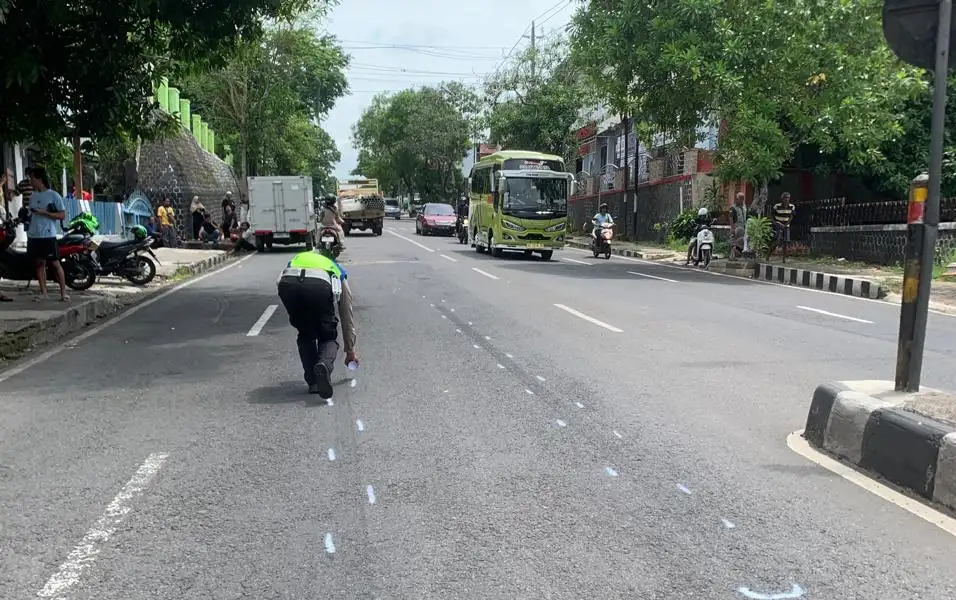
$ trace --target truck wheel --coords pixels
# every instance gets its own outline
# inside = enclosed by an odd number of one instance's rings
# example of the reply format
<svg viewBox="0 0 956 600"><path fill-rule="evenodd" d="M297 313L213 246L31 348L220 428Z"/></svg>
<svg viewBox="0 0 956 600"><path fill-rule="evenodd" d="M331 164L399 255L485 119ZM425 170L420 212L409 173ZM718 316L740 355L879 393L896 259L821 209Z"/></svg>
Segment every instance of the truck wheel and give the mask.
<svg viewBox="0 0 956 600"><path fill-rule="evenodd" d="M256 236L255 242L256 250L259 252L263 252L265 248L265 244L263 236Z"/></svg>
<svg viewBox="0 0 956 600"><path fill-rule="evenodd" d="M372 231L375 236L380 236L384 233L382 227L374 227Z"/></svg>
<svg viewBox="0 0 956 600"><path fill-rule="evenodd" d="M351 227L349 224L347 224L343 226L343 232L345 236L349 236L350 235Z"/></svg>
<svg viewBox="0 0 956 600"><path fill-rule="evenodd" d="M548 261L552 259L553 254L553 250L547 250L540 253L543 260Z"/></svg>

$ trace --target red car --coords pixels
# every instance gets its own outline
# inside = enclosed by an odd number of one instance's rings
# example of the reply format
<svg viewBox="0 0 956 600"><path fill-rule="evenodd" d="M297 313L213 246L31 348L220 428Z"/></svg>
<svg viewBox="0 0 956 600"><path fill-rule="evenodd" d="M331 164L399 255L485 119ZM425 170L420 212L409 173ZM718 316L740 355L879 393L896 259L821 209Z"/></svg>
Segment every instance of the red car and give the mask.
<svg viewBox="0 0 956 600"><path fill-rule="evenodd" d="M434 233L442 235L455 236L455 231L456 215L453 207L449 204L437 203L429 203L424 205L416 218L416 233L420 235L427 235L430 233Z"/></svg>

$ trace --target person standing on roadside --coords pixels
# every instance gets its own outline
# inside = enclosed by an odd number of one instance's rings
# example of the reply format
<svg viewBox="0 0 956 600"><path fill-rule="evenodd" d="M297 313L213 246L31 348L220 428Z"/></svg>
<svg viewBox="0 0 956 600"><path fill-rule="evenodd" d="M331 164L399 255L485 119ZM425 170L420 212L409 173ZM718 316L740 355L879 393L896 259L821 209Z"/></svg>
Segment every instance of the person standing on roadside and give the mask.
<svg viewBox="0 0 956 600"><path fill-rule="evenodd" d="M70 300L66 292L64 271L59 261L57 245L57 223L65 218L66 214L63 198L54 190L50 188L50 180L45 170L41 167L34 167L28 171L29 182L33 190L30 198L29 209L31 217L27 233L28 238L27 253L36 262L36 275L40 291L35 301L45 299L47 295L47 268L51 269L59 285L61 301L66 302Z"/></svg>
<svg viewBox="0 0 956 600"><path fill-rule="evenodd" d="M203 223L206 209L198 196L193 196L190 207L190 211L192 220L192 225L193 239L199 240L199 233Z"/></svg>
<svg viewBox="0 0 956 600"><path fill-rule="evenodd" d="M730 255L731 260L741 256L744 250L744 245L746 225L746 217L745 194L739 191L735 196L735 200L734 204L731 208L732 230L732 241Z"/></svg>
<svg viewBox="0 0 956 600"><path fill-rule="evenodd" d="M175 218L175 211L171 205L171 200L167 197L163 199L162 204L157 211L160 223L160 227L163 237L165 246L169 248L176 248L176 233L174 228Z"/></svg>
<svg viewBox="0 0 956 600"><path fill-rule="evenodd" d="M793 218L795 210L794 206L790 201L791 196L788 192L784 192L780 197L780 201L773 206L771 213L774 232L774 238L771 244L767 256L768 261L778 246L782 248L782 262L786 263L787 252L789 248L790 240L790 228Z"/></svg>

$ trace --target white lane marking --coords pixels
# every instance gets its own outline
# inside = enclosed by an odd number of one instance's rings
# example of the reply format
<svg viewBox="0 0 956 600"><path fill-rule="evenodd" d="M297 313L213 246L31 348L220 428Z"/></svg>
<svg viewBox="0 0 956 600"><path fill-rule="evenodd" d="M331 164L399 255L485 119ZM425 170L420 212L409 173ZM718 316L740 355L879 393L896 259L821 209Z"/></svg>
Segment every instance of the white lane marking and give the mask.
<svg viewBox="0 0 956 600"><path fill-rule="evenodd" d="M533 391L529 389L525 389L526 394L530 395L534 395L534 393Z"/></svg>
<svg viewBox="0 0 956 600"><path fill-rule="evenodd" d="M480 349L480 346L477 344L473 344L473 347L476 349Z"/></svg>
<svg viewBox="0 0 956 600"><path fill-rule="evenodd" d="M257 321L253 325L247 333L247 337L258 336L261 331L277 309L277 305L273 304L266 307L264 311Z"/></svg>
<svg viewBox="0 0 956 600"><path fill-rule="evenodd" d="M507 368L503 365L499 363L498 362L497 367L500 369L504 369Z"/></svg>
<svg viewBox="0 0 956 600"><path fill-rule="evenodd" d="M328 554L334 554L336 550L331 533L326 533L324 540L325 549Z"/></svg>
<svg viewBox="0 0 956 600"><path fill-rule="evenodd" d="M163 293L132 307L100 325L88 330L77 336L69 339L69 346L59 345L17 366L0 373L0 382L5 381L44 361L48 360L68 347L74 347L81 342L111 326L119 323L141 310L185 288L235 267L257 255L253 253L233 263L184 282Z"/></svg>
<svg viewBox="0 0 956 600"><path fill-rule="evenodd" d="M359 432L364 431L364 424L362 420L356 420L356 427Z"/></svg>
<svg viewBox="0 0 956 600"><path fill-rule="evenodd" d="M489 336L484 336L484 339L488 341L492 340L491 339L491 337Z"/></svg>
<svg viewBox="0 0 956 600"><path fill-rule="evenodd" d="M435 306L435 304L434 303L430 303L430 307L434 308Z"/></svg>
<svg viewBox="0 0 956 600"><path fill-rule="evenodd" d="M668 282L675 283L679 282L676 280L666 278L647 274L638 272L628 271L629 274L652 279Z"/></svg>
<svg viewBox="0 0 956 600"><path fill-rule="evenodd" d="M356 379L352 379L349 384L351 388L352 388L356 387L357 383L357 381Z"/></svg>
<svg viewBox="0 0 956 600"><path fill-rule="evenodd" d="M567 423L559 419L555 421L558 426L563 428L567 426Z"/></svg>
<svg viewBox="0 0 956 600"><path fill-rule="evenodd" d="M948 516L883 484L816 450L802 436L804 430L799 430L787 435L787 445L792 451L885 500L938 527L952 536L956 536L956 519Z"/></svg>
<svg viewBox="0 0 956 600"><path fill-rule="evenodd" d="M583 404L579 402L575 402L575 404L579 409L583 409L584 407L584 405Z"/></svg>
<svg viewBox="0 0 956 600"><path fill-rule="evenodd" d="M512 359L514 358L512 354L508 353L505 353L505 356L510 359Z"/></svg>
<svg viewBox="0 0 956 600"><path fill-rule="evenodd" d="M456 333L461 333L461 329L457 328L456 329Z"/></svg>
<svg viewBox="0 0 956 600"><path fill-rule="evenodd" d="M131 478L107 506L104 512L75 548L71 551L66 560L49 579L37 595L42 598L60 598L72 587L78 583L84 571L93 564L102 547L116 530L117 526L132 512L131 501L142 494L165 464L168 454L164 453L151 453Z"/></svg>
<svg viewBox="0 0 956 600"><path fill-rule="evenodd" d="M470 326L474 325L473 324L473 322L469 321L468 324Z"/></svg>
<svg viewBox="0 0 956 600"><path fill-rule="evenodd" d="M586 262L573 259L565 257L564 257L560 260L573 263L587 266L591 266L591 263Z"/></svg>
<svg viewBox="0 0 956 600"><path fill-rule="evenodd" d="M748 587L741 587L736 590L747 598L754 600L783 600L799 598L803 596L805 592L799 585L793 584L791 591L787 592L772 594L765 594L751 591Z"/></svg>
<svg viewBox="0 0 956 600"><path fill-rule="evenodd" d="M455 312L455 309L454 308L450 308L450 312Z"/></svg>
<svg viewBox="0 0 956 600"><path fill-rule="evenodd" d="M681 492L685 494L690 495L692 494L692 491L688 488L682 484L678 483L677 487Z"/></svg>
<svg viewBox="0 0 956 600"><path fill-rule="evenodd" d="M375 505L376 501L376 496L372 485L367 485L367 493L369 504Z"/></svg>
<svg viewBox="0 0 956 600"><path fill-rule="evenodd" d="M472 270L484 276L494 280L499 280L500 278L494 275L484 271L476 267L472 267Z"/></svg>
<svg viewBox="0 0 956 600"><path fill-rule="evenodd" d="M442 303L445 303L446 301L443 297L441 300Z"/></svg>
<svg viewBox="0 0 956 600"><path fill-rule="evenodd" d="M618 475L617 471L611 467L606 467L605 470L606 474L611 477L617 477Z"/></svg>
<svg viewBox="0 0 956 600"><path fill-rule="evenodd" d="M620 439L623 439L623 436L617 431L615 430L614 429L613 434Z"/></svg>
<svg viewBox="0 0 956 600"><path fill-rule="evenodd" d="M447 316L443 314L442 316L441 314L442 319L447 319Z"/></svg>
<svg viewBox="0 0 956 600"><path fill-rule="evenodd" d="M416 246L429 252L434 252L434 250L414 240L403 235L397 233L389 229L387 230L390 234L406 241Z"/></svg>
<svg viewBox="0 0 956 600"><path fill-rule="evenodd" d="M445 259L452 262L457 262L457 259L454 258L444 254L441 254L440 256Z"/></svg>
<svg viewBox="0 0 956 600"><path fill-rule="evenodd" d="M854 317L831 312L824 310L806 306L798 305L797 308L833 317L852 321L867 324L872 324L875 322Z"/></svg>
<svg viewBox="0 0 956 600"><path fill-rule="evenodd" d="M721 521L724 526L728 529L731 529L735 528L735 524L730 521L726 519L722 518Z"/></svg>
<svg viewBox="0 0 956 600"><path fill-rule="evenodd" d="M545 382L546 380L545 378L539 375L534 376L541 382Z"/></svg>
<svg viewBox="0 0 956 600"><path fill-rule="evenodd" d="M554 306L577 317L603 328L616 333L622 333L623 330L596 319L562 304L554 304Z"/></svg>
<svg viewBox="0 0 956 600"><path fill-rule="evenodd" d="M336 456L335 452L333 448L329 448L328 451L328 457L329 461L334 461L336 460Z"/></svg>
<svg viewBox="0 0 956 600"><path fill-rule="evenodd" d="M447 390L443 390L443 393L447 393L450 391L446 389Z"/></svg>

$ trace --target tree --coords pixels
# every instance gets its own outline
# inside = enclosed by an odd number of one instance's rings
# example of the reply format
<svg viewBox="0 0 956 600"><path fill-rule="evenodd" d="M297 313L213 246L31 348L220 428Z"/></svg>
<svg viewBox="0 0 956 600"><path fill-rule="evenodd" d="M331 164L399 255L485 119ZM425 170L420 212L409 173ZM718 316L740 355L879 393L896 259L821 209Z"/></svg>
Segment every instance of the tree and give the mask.
<svg viewBox="0 0 956 600"><path fill-rule="evenodd" d="M718 174L723 179L745 179L761 185L758 210L766 200L766 187L801 144L813 144L825 152L842 152L852 165L878 164L885 160L879 146L901 132L899 104L925 87L916 70L901 65L885 44L880 26L882 1L802 0L780 3L757 0L623 0L590 3L575 14L573 28L574 52L602 99L616 108L627 108L650 129L689 138L700 121L721 119L724 126L718 149Z"/></svg>
<svg viewBox="0 0 956 600"><path fill-rule="evenodd" d="M569 58L567 39L557 38L541 47L524 51L512 62L492 76L485 84L485 97L490 107L487 121L490 128L490 140L505 147L531 150L555 154L568 159L574 156L577 146L574 130L580 119L581 108L590 104L589 89L581 72Z"/></svg>
<svg viewBox="0 0 956 600"><path fill-rule="evenodd" d="M456 103L463 98L456 87L443 84L437 88L423 87L416 90L409 89L390 95L377 95L353 128L353 144L359 151L359 163L357 171L366 176L378 179L383 187L393 193L419 193L423 199L445 201L456 197L462 186L461 161L469 146L469 122Z"/></svg>
<svg viewBox="0 0 956 600"><path fill-rule="evenodd" d="M291 24L270 28L260 43L241 46L221 68L195 75L187 79L184 92L193 98L193 110L201 112L223 141L235 150L238 161L237 170L242 181L248 175L283 174L302 171L305 165L317 165L328 158L327 136L318 124L347 89L345 73L348 58L331 37L317 35L311 27Z"/></svg>
<svg viewBox="0 0 956 600"><path fill-rule="evenodd" d="M172 73L181 61L214 61L227 54L239 40L247 44L261 36L263 19L286 17L313 5L312 0L208 0L204 2L166 2L159 0L18 0L14 3L0 0L6 23L0 30L0 47L4 47L4 59L0 65L3 87L0 93L0 138L12 141L73 138L80 135L96 138L113 135L149 136L156 133L152 104L148 100L154 82L162 75Z"/></svg>

